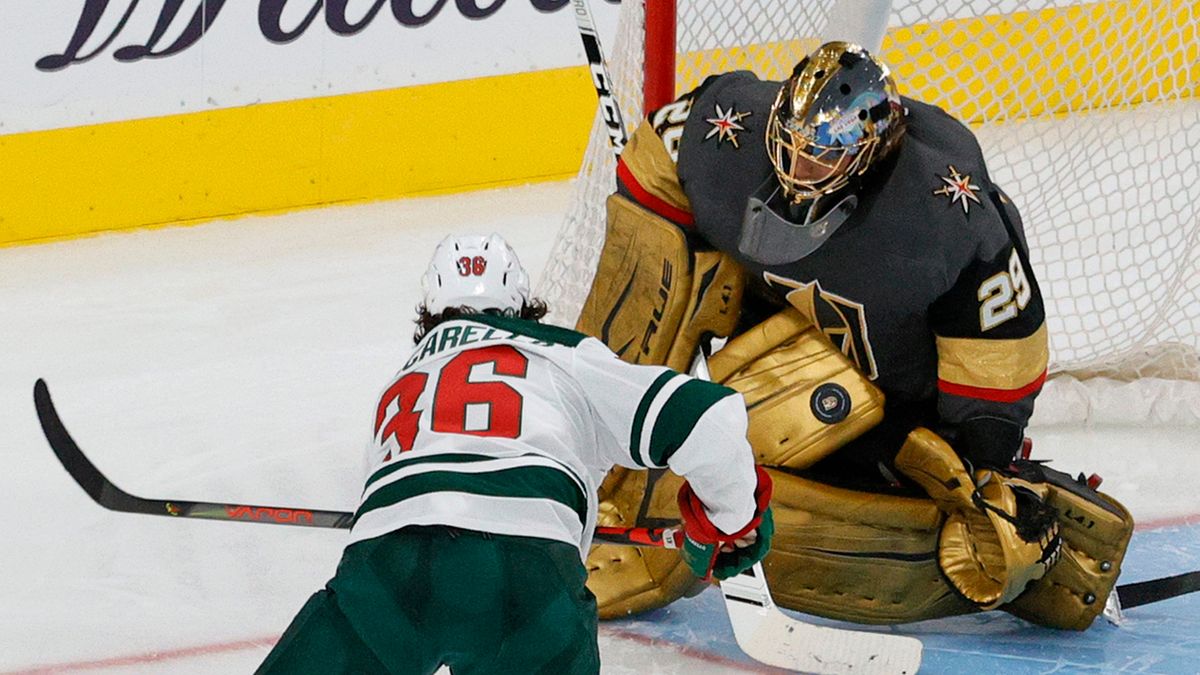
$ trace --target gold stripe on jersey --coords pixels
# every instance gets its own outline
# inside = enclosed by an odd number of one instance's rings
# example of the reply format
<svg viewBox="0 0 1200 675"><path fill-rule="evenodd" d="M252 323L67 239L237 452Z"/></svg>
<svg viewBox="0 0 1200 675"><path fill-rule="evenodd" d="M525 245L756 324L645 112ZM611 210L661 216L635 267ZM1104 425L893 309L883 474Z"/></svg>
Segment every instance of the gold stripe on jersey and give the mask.
<svg viewBox="0 0 1200 675"><path fill-rule="evenodd" d="M690 203L678 180L676 164L668 152L662 140L655 132L649 122L643 121L632 135L621 154L621 159L642 190L678 209L690 212Z"/></svg>
<svg viewBox="0 0 1200 675"><path fill-rule="evenodd" d="M1019 389L1038 379L1046 370L1048 362L1048 344L1045 323L1035 333L1024 338L1012 339L985 339L936 337L939 380L959 385L978 388L1009 390Z"/></svg>

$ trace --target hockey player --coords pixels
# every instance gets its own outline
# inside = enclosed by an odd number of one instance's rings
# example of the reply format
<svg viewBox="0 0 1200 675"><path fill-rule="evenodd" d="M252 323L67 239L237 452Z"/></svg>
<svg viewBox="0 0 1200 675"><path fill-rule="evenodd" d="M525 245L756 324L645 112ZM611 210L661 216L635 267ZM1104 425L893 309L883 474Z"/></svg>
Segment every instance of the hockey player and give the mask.
<svg viewBox="0 0 1200 675"><path fill-rule="evenodd" d="M1114 584L1133 524L1126 510L1112 499L1045 467L1015 460L1047 368L1048 352L1042 302L1017 208L990 179L978 143L966 127L935 106L900 96L887 68L859 46L834 41L801 60L785 83L762 81L748 71L718 75L648 116L631 137L617 165L618 191L608 199L608 228L596 279L576 328L601 338L630 361L681 366L707 335L736 336L709 362L713 378L743 392L750 408L750 437L759 463L773 468L780 529L766 567L777 601L787 608L872 624L907 621L1002 606L1043 624L1081 628L1092 622ZM607 547L593 557L591 583L604 617L659 606L684 593L690 583L672 558ZM656 483L648 485L618 473L604 484L602 497L616 519L666 517Z"/></svg>
<svg viewBox="0 0 1200 675"><path fill-rule="evenodd" d="M431 673L444 664L455 673L598 673L596 607L583 564L597 519L597 483L614 464L640 469L667 466L688 479L678 494L686 536L682 559L700 577L726 578L747 568L765 555L772 535L769 476L753 464L742 397L732 390L659 367L624 364L596 339L539 322L547 307L529 296L528 275L505 240L492 236L449 236L438 246L426 274L414 351L378 400L368 453L369 473L347 547L333 579L307 602L259 669L263 673Z"/></svg>

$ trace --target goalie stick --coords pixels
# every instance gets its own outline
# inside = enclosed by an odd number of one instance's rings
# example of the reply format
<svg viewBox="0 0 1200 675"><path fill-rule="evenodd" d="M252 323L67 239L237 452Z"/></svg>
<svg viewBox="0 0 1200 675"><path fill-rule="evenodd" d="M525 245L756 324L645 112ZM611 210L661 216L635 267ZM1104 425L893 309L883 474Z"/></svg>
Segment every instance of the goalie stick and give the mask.
<svg viewBox="0 0 1200 675"><path fill-rule="evenodd" d="M594 87L599 99L600 107L614 153L619 156L628 139L620 106L611 87L613 81L609 73L588 0L573 0L573 7L577 26L591 73Z"/></svg>

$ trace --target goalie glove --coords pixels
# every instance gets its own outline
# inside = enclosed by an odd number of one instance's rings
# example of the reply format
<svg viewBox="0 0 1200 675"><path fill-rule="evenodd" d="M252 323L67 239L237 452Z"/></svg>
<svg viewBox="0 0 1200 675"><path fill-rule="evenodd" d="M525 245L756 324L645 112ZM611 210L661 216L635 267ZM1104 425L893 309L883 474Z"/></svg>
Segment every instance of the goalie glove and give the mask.
<svg viewBox="0 0 1200 675"><path fill-rule="evenodd" d="M992 609L1019 596L1029 583L1042 577L1057 560L1061 544L1055 510L1045 503L1047 488L995 470L978 470L972 477L949 445L931 430L918 428L910 434L895 461L897 468L924 488L946 517L939 535L938 563L944 575L965 598L984 610Z"/></svg>
<svg viewBox="0 0 1200 675"><path fill-rule="evenodd" d="M723 533L710 521L703 504L686 481L678 492L678 502L682 518L685 538L681 551L683 559L696 576L706 581L726 579L745 571L767 555L774 532L774 522L769 502L772 490L772 479L762 467L756 466L757 485L754 493L755 513L746 526L732 534Z"/></svg>

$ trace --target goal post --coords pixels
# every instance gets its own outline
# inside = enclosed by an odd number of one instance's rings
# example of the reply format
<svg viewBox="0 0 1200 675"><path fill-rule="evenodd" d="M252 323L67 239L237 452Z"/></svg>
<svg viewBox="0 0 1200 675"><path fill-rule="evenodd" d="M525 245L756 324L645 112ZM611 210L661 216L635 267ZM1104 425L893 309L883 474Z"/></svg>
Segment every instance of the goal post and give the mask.
<svg viewBox="0 0 1200 675"><path fill-rule="evenodd" d="M1194 0L857 0L734 1L730 0L624 0L609 57L615 93L629 124L715 73L747 68L768 79L783 79L806 53L826 39L845 36L863 43L881 34L877 54L892 69L902 94L939 105L972 128L980 142L993 180L1013 198L1023 217L1033 265L1045 297L1053 376L1046 391L1069 390L1075 397L1095 380L1110 388L1132 386L1127 397L1158 398L1175 410L1172 420L1200 424L1200 4ZM615 189L614 164L603 128L594 128L566 217L537 290L551 304L555 323L572 324L587 293L604 234L604 199ZM1110 413L1093 402L1071 404L1087 418L1105 418ZM1056 406L1039 398L1039 414Z"/></svg>

